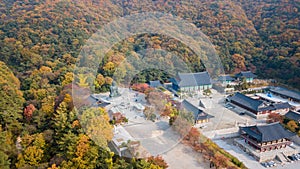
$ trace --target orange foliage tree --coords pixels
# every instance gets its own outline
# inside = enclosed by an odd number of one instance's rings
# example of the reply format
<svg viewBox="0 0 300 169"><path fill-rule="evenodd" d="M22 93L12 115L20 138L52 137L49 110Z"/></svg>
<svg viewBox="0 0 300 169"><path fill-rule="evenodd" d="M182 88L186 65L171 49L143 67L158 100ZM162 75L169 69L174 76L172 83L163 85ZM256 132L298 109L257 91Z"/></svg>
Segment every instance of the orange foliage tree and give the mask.
<svg viewBox="0 0 300 169"><path fill-rule="evenodd" d="M168 167L168 165L161 156L155 156L157 157L152 156L148 158L147 161L152 164L154 164L162 168L163 169L169 168Z"/></svg>
<svg viewBox="0 0 300 169"><path fill-rule="evenodd" d="M278 113L270 113L267 118L267 121L270 123L278 122L282 123L283 121L283 116Z"/></svg>
<svg viewBox="0 0 300 169"><path fill-rule="evenodd" d="M29 104L29 105L25 107L24 111L24 115L27 121L28 119L28 121L31 120L33 113L36 109L34 105L33 104Z"/></svg>

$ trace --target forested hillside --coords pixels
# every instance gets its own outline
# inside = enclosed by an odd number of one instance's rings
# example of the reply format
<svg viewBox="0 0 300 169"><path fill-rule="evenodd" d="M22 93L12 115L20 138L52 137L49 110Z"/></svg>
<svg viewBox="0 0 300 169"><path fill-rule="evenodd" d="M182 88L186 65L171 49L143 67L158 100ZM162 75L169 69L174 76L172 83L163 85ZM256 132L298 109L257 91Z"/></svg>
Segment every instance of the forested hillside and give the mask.
<svg viewBox="0 0 300 169"><path fill-rule="evenodd" d="M248 17L253 23L259 35L261 41L258 44L262 51L255 59L254 62L259 69L258 73L263 77L280 78L282 82L293 86L299 89L300 87L299 75L300 75L300 21L299 22L300 14L300 2L296 0L288 1L274 1L270 0L264 1L246 1L241 0L241 3Z"/></svg>
<svg viewBox="0 0 300 169"><path fill-rule="evenodd" d="M244 70L249 69L254 71L262 77L278 79L299 89L299 52L299 2L295 1L251 1L251 2L239 0L213 1L201 1L193 2L160 0L156 1L145 0L142 2L132 0L124 1L113 0L111 1L93 1L89 0L81 1L49 1L45 0L35 1L18 1L14 2L5 0L0 4L1 18L1 60L5 62L17 72L31 71L35 67L39 67L48 63L66 60L69 55L69 61L77 57L80 48L91 35L104 24L119 17L139 12L148 12L155 11L171 13L193 23L203 31L210 39L215 46L223 62L224 69L228 73L234 73L240 70Z"/></svg>
<svg viewBox="0 0 300 169"><path fill-rule="evenodd" d="M154 162L150 160L138 160L130 162L119 159L106 150L100 148L84 134L77 118L74 114L71 93L71 83L74 79L73 69L80 51L88 38L105 24L120 17L140 12L151 12L156 11L174 14L194 24L209 37L216 49L223 63L224 68L227 74L249 69L257 73L259 77L276 79L292 87L300 89L300 3L296 0L287 1L259 0L191 1L169 0L76 0L0 0L0 97L0 168L33 168L38 167L45 168L49 167L74 168L140 168L152 168L160 166L158 160ZM203 70L201 61L192 59L194 55L189 48L169 37L145 34L140 36L135 36L120 43L122 47L115 46L107 55L107 61L102 63L96 81L85 79L87 83L95 84L99 91L107 91L112 81L111 76L115 67L125 58L129 52L133 55L140 50L148 47L172 50L188 60L196 71Z"/></svg>

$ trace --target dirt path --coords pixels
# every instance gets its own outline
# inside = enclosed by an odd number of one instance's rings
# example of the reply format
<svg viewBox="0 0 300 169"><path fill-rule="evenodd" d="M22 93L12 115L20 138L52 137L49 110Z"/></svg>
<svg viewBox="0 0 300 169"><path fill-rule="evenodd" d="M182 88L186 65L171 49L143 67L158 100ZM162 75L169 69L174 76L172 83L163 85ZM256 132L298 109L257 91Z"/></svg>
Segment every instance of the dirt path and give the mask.
<svg viewBox="0 0 300 169"><path fill-rule="evenodd" d="M201 153L198 153L196 152L191 148L187 146L180 143L175 147L169 151L163 154L162 155L162 156L168 164L170 169L205 169L209 168L209 163L204 161L203 160Z"/></svg>

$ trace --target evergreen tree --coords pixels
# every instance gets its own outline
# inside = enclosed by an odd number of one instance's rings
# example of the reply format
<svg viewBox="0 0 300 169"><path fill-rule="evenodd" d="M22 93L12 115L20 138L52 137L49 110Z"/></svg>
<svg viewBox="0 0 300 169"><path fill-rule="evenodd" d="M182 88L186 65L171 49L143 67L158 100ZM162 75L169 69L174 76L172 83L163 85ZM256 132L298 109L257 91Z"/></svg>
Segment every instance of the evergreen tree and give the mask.
<svg viewBox="0 0 300 169"><path fill-rule="evenodd" d="M0 124L0 168L3 169L9 169L10 167L10 160L8 154L7 156L8 152L10 145L9 146L6 142L6 132L2 131L2 128Z"/></svg>
<svg viewBox="0 0 300 169"><path fill-rule="evenodd" d="M19 81L5 64L6 63L0 62L0 125L1 123L3 129L6 130L10 130L15 134L17 134L21 128L21 124L20 121L22 118L22 112L24 100L22 92L19 90L20 86L20 82Z"/></svg>

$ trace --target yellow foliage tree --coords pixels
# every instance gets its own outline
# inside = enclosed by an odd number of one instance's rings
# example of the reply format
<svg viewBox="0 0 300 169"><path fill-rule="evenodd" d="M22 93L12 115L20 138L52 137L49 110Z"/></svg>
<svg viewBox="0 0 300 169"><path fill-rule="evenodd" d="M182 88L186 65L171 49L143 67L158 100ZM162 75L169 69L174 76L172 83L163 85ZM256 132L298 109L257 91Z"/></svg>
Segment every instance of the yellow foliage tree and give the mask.
<svg viewBox="0 0 300 169"><path fill-rule="evenodd" d="M97 88L98 86L98 88L105 84L106 81L104 80L106 80L103 76L102 74L98 74L95 80L95 83L94 83Z"/></svg>
<svg viewBox="0 0 300 169"><path fill-rule="evenodd" d="M76 84L79 85L81 87L88 87L87 78L89 77L84 74L79 74L78 76L79 82Z"/></svg>
<svg viewBox="0 0 300 169"><path fill-rule="evenodd" d="M287 124L287 128L293 132L297 131L296 130L297 127L298 129L298 127L297 123L293 120L289 121Z"/></svg>
<svg viewBox="0 0 300 169"><path fill-rule="evenodd" d="M83 125L87 134L94 142L100 146L105 147L107 146L107 141L111 140L113 136L113 128L110 124L109 121L109 117L106 111L102 108L91 108L83 112L83 114L80 119L81 121L82 127Z"/></svg>
<svg viewBox="0 0 300 169"><path fill-rule="evenodd" d="M111 76L115 69L115 66L113 62L109 62L105 64L103 68L103 69L106 73L106 75L110 75Z"/></svg>
<svg viewBox="0 0 300 169"><path fill-rule="evenodd" d="M111 85L113 81L113 79L109 77L105 77L105 84Z"/></svg>
<svg viewBox="0 0 300 169"><path fill-rule="evenodd" d="M72 83L73 79L74 81L74 76L72 72L67 72L64 76L64 80L62 82L63 87L64 86L68 84Z"/></svg>

